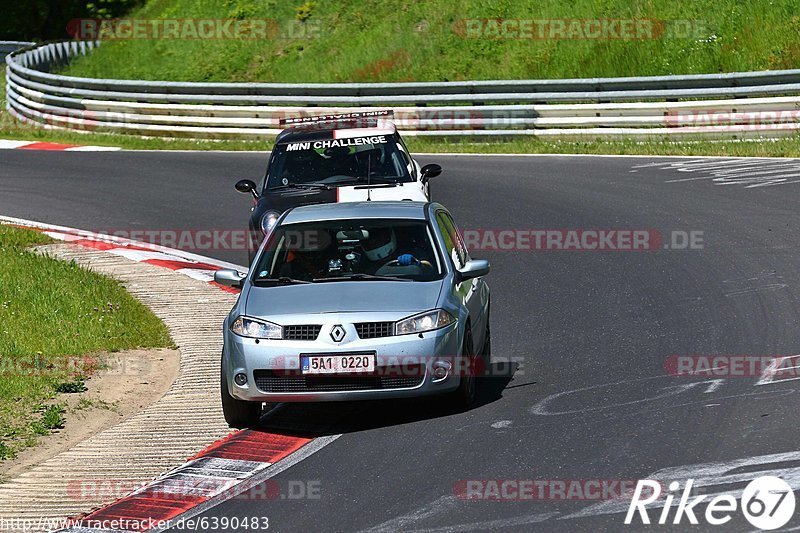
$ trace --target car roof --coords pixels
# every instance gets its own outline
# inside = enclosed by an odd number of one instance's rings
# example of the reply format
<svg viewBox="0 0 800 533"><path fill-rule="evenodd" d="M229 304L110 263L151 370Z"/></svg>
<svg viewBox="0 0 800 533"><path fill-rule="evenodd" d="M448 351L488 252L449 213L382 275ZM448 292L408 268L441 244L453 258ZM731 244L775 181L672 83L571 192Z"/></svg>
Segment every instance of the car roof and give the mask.
<svg viewBox="0 0 800 533"><path fill-rule="evenodd" d="M329 203L315 204L297 207L287 212L282 224L292 224L328 220L361 219L370 219L374 218L391 219L425 220L427 211L432 204L428 202L404 201L365 201L363 202Z"/></svg>
<svg viewBox="0 0 800 533"><path fill-rule="evenodd" d="M386 119L374 118L362 119L348 119L342 120L299 124L291 126L281 132L276 139L276 144L292 142L362 137L378 135L393 135L397 131L394 123Z"/></svg>

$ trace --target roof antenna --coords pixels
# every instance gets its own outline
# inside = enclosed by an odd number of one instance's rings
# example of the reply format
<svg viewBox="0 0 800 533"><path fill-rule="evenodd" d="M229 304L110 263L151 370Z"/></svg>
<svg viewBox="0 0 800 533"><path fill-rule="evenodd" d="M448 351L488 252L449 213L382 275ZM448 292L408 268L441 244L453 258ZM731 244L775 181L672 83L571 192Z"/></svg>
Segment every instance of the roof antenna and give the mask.
<svg viewBox="0 0 800 533"><path fill-rule="evenodd" d="M367 197L367 201L371 201L371 189L370 185L371 181L371 154L368 154L368 166L367 185L367 189L368 193Z"/></svg>

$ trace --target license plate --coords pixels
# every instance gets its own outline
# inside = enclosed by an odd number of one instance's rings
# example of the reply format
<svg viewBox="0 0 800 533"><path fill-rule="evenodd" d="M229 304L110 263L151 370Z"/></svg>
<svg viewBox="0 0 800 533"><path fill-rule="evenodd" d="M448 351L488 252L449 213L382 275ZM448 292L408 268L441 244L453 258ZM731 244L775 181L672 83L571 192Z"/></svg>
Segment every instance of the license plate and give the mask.
<svg viewBox="0 0 800 533"><path fill-rule="evenodd" d="M309 355L301 355L301 372L304 374L329 374L352 373L367 373L375 371L375 355L371 353L369 354L331 354Z"/></svg>

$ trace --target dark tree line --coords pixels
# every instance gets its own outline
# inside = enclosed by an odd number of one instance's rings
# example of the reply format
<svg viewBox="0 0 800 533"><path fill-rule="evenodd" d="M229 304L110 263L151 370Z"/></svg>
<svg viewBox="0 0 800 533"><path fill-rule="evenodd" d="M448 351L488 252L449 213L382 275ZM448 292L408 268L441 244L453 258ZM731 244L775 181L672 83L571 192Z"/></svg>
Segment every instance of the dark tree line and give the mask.
<svg viewBox="0 0 800 533"><path fill-rule="evenodd" d="M143 4L143 0L0 0L0 40L13 40L34 41L68 39L70 36L67 30L69 22L74 19L89 18L113 18L123 16L133 8Z"/></svg>

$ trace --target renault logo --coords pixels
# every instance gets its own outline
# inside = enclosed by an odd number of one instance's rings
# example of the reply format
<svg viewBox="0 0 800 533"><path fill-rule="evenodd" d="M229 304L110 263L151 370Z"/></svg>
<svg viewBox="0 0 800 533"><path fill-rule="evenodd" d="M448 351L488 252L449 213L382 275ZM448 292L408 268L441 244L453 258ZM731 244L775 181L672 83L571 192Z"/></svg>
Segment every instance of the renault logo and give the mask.
<svg viewBox="0 0 800 533"><path fill-rule="evenodd" d="M340 325L336 325L331 328L330 335L333 341L337 342L341 342L344 338L346 334L345 329Z"/></svg>

